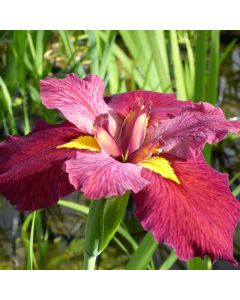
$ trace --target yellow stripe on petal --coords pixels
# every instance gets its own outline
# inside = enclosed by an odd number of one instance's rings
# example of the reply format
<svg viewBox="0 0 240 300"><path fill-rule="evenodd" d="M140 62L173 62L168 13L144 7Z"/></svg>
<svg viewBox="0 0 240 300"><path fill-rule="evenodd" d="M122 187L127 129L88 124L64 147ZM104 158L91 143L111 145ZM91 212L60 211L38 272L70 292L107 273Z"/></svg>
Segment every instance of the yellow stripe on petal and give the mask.
<svg viewBox="0 0 240 300"><path fill-rule="evenodd" d="M87 150L95 152L99 152L101 148L100 147L95 138L91 136L81 136L75 139L74 139L67 143L59 146L56 148L67 148L80 149Z"/></svg>
<svg viewBox="0 0 240 300"><path fill-rule="evenodd" d="M158 174L159 174L165 178L169 179L177 183L178 184L180 184L180 182L173 169L170 162L166 159L162 157L160 157L154 156L156 157L151 157L148 159L138 164L148 169Z"/></svg>

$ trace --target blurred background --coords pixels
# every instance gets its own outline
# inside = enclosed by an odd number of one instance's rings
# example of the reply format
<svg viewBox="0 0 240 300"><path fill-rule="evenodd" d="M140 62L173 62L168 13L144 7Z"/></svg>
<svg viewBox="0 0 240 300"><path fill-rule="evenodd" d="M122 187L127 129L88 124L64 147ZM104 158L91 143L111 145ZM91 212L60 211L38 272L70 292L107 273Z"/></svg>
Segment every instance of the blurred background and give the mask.
<svg viewBox="0 0 240 300"><path fill-rule="evenodd" d="M143 89L168 93L175 92L180 100L206 101L221 107L228 118L240 116L240 31L139 31L0 31L0 142L9 134L27 134L34 126L37 119L41 118L50 123L60 122L63 118L58 112L45 109L39 100L39 80L48 76L62 77L68 73L73 72L82 77L90 73L100 75L105 81L105 95L138 89ZM86 211L83 206L89 207L89 203L79 194L73 194L54 207L37 213L34 228L32 224L33 214L19 213L0 195L0 269L29 269L29 257L31 257L34 269L82 269L84 230L86 222ZM225 262L217 262L213 266L207 257L203 260L197 258L188 262L179 261L173 250L165 246L155 244L143 230L134 216L134 204L130 199L122 226L125 232L118 232L107 248L99 257L97 263L97 269L127 269L136 257L137 252L144 248L145 256L139 260L139 269L237 269ZM207 146L204 150L205 157L214 168L222 172L229 172L232 193L238 198L240 194L240 141L239 136L230 136L216 146ZM235 231L234 244L235 259L240 262L240 228ZM31 232L35 232L33 242L30 238ZM80 205L74 207L73 202Z"/></svg>

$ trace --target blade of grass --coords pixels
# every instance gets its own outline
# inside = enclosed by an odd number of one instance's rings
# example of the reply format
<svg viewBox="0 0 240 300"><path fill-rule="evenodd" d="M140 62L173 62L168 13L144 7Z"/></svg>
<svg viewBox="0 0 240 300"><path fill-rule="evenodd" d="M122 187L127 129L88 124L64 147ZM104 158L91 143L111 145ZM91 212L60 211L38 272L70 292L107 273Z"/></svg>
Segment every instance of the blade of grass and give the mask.
<svg viewBox="0 0 240 300"><path fill-rule="evenodd" d="M224 51L220 57L220 59L219 64L221 65L231 53L237 42L237 39L234 39L224 50Z"/></svg>
<svg viewBox="0 0 240 300"><path fill-rule="evenodd" d="M188 84L188 95L187 95L189 99L192 99L194 94L194 87L195 69L195 60L193 51L192 46L190 41L188 32L185 32L184 36L184 40L186 45L187 53L187 61L186 66L187 64L189 74L188 77L187 81L185 81L185 84L189 83Z"/></svg>
<svg viewBox="0 0 240 300"><path fill-rule="evenodd" d="M37 72L40 79L43 75L43 66L44 48L44 39L45 31L41 30L38 30L36 33L36 46L35 63Z"/></svg>
<svg viewBox="0 0 240 300"><path fill-rule="evenodd" d="M138 69L140 65L141 73L143 78L146 77L146 73L148 73L147 80L148 87L149 86L151 86L151 89L157 91L161 92L163 88L162 85L161 78L159 78L157 70L157 65L155 64L154 57L155 55L153 51L153 47L149 41L149 34L155 31L137 30L133 30L128 33L133 40L138 50L136 54L133 57L135 64ZM156 63L159 64L159 62ZM159 60L159 55L158 58Z"/></svg>
<svg viewBox="0 0 240 300"><path fill-rule="evenodd" d="M153 61L156 68L157 73L159 82L158 89L156 87L156 90L158 90L160 86L161 91L166 90L166 92L171 92L171 83L169 70L168 66L168 62L166 56L166 51L164 35L163 31L152 31L152 30L147 32L148 39L149 43L151 46Z"/></svg>
<svg viewBox="0 0 240 300"><path fill-rule="evenodd" d="M134 78L138 74L144 78L146 73L149 66L149 63L153 54L148 40L146 32L142 30L139 31L135 30L130 31L126 30L122 30L120 33L127 48L133 60L133 65L138 71L134 72ZM155 65L151 63L149 72L148 70L149 75L147 79L147 89L154 90L157 86L159 91L161 91L161 87ZM131 72L130 75L133 75ZM142 84L139 86L142 87Z"/></svg>
<svg viewBox="0 0 240 300"><path fill-rule="evenodd" d="M177 31L171 29L170 34L171 47L172 53L172 57L174 72L174 76L176 84L177 94L179 99L184 100L188 99L187 98L186 90L184 80L183 66L180 54L180 51L178 42Z"/></svg>
<svg viewBox="0 0 240 300"><path fill-rule="evenodd" d="M233 189L232 194L236 197L240 195L240 184L235 188Z"/></svg>
<svg viewBox="0 0 240 300"><path fill-rule="evenodd" d="M89 208L85 206L81 205L77 203L64 200L59 200L58 203L58 205L66 207L74 210L84 214L85 215L87 215L89 211Z"/></svg>
<svg viewBox="0 0 240 300"><path fill-rule="evenodd" d="M151 259L153 254L158 246L158 245L155 241L151 233L146 233L138 248L131 257L128 264L126 269L129 270L143 270L147 269L147 267Z"/></svg>
<svg viewBox="0 0 240 300"><path fill-rule="evenodd" d="M38 211L36 212L35 223L35 233L37 242L39 257L39 262L41 269L45 266L46 258L46 253L48 241L48 239L46 239L46 234L44 238L42 222L42 216L40 211Z"/></svg>
<svg viewBox="0 0 240 300"><path fill-rule="evenodd" d="M5 109L8 114L8 116L11 132L12 134L16 134L17 132L15 121L12 108L12 100L10 94L6 85L4 81L0 75L0 85L2 92L1 102Z"/></svg>
<svg viewBox="0 0 240 300"><path fill-rule="evenodd" d="M219 68L219 60L220 38L220 34L218 30L212 30L210 34L211 35L210 56L209 76L208 81L208 92L207 101L212 104L215 105L217 104L218 92L218 88Z"/></svg>
<svg viewBox="0 0 240 300"><path fill-rule="evenodd" d="M116 36L116 32L111 30L110 30L108 34L108 40L107 44L104 48L104 50L101 59L100 58L99 74L103 79L105 78L107 69L109 62L109 60L112 54L112 47L114 43Z"/></svg>
<svg viewBox="0 0 240 300"><path fill-rule="evenodd" d="M5 135L8 135L9 133L8 127L4 113L1 109L1 106L0 108L0 121L2 121L2 123L4 130Z"/></svg>
<svg viewBox="0 0 240 300"><path fill-rule="evenodd" d="M108 69L109 81L109 90L110 94L114 94L118 93L119 89L119 80L120 82L119 74L119 70L117 65L117 61L115 55L112 54L109 59Z"/></svg>
<svg viewBox="0 0 240 300"><path fill-rule="evenodd" d="M74 46L70 39L69 34L67 30L59 30L59 33L61 41L62 41L65 48L66 54L69 60L70 65L71 64L73 59L74 59L74 55L75 51Z"/></svg>
<svg viewBox="0 0 240 300"><path fill-rule="evenodd" d="M22 227L21 233L22 239L24 242L27 254L27 263L26 265L27 267L30 262L29 255L30 244L30 240L29 237L28 230L32 222L33 216L33 215L31 212L25 219L23 224ZM36 268L34 269L38 269L38 265L36 260L34 252L32 252L32 254L33 266Z"/></svg>
<svg viewBox="0 0 240 300"><path fill-rule="evenodd" d="M159 270L169 270L174 264L177 260L178 258L175 253L175 251L171 251L171 252L167 258L160 267Z"/></svg>
<svg viewBox="0 0 240 300"><path fill-rule="evenodd" d="M159 53L161 53L161 59L165 72L166 78L167 76L167 81L168 85L166 85L163 89L164 93L167 92L172 92L172 85L170 73L169 59L168 54L167 44L168 42L165 30L160 30L156 31L156 40L158 45Z"/></svg>
<svg viewBox="0 0 240 300"><path fill-rule="evenodd" d="M196 54L195 65L195 76L194 91L193 100L196 101L203 101L205 98L205 91L206 71L206 52L207 36L207 32L203 30L198 30L200 31L197 31Z"/></svg>
<svg viewBox="0 0 240 300"><path fill-rule="evenodd" d="M138 244L136 242L127 230L128 229L125 229L120 225L118 229L118 233L122 235L128 242L132 247L133 250L136 251L138 247Z"/></svg>
<svg viewBox="0 0 240 300"><path fill-rule="evenodd" d="M135 69L135 65L132 59L129 58L126 54L117 44L118 43L114 43L112 49L113 53L115 56L119 61L122 69L121 72L126 70L129 73L127 74L132 74L134 69ZM143 86L143 81L142 76L138 73L140 72L134 72L134 79L138 86L141 87ZM99 31L99 35L104 42L106 43L107 41L107 37L105 32L103 31ZM146 89L150 89L147 85L146 88ZM120 83L119 85L119 89L118 93L120 90Z"/></svg>
<svg viewBox="0 0 240 300"><path fill-rule="evenodd" d="M99 64L98 53L97 46L96 35L95 31L91 30L86 32L88 33L88 36L89 50L89 54L91 61L90 70L91 68L91 73L95 74L99 74Z"/></svg>
<svg viewBox="0 0 240 300"><path fill-rule="evenodd" d="M29 244L28 255L27 268L28 270L32 270L33 268L33 255L34 249L33 251L34 239L35 222L36 214L36 212L33 212L32 215L32 219L30 235Z"/></svg>
<svg viewBox="0 0 240 300"><path fill-rule="evenodd" d="M63 75L70 71L75 73L79 76L82 77L86 76L86 74L82 64L82 61L86 55L81 53L80 58L79 55L79 42L84 39L87 39L87 35L83 34L78 31L71 32L67 30L60 30L59 32L60 40L62 43L65 51L66 52L62 54L67 57L68 61L67 62L67 67L61 70L61 74Z"/></svg>
<svg viewBox="0 0 240 300"><path fill-rule="evenodd" d="M230 181L230 186L233 182L234 184L234 181L240 177L240 172L239 172L233 176Z"/></svg>
<svg viewBox="0 0 240 300"><path fill-rule="evenodd" d="M121 241L117 238L116 237L115 235L113 238L113 239L119 247L121 249L122 249L125 254L127 254L128 257L130 257L130 254L126 247L125 247Z"/></svg>

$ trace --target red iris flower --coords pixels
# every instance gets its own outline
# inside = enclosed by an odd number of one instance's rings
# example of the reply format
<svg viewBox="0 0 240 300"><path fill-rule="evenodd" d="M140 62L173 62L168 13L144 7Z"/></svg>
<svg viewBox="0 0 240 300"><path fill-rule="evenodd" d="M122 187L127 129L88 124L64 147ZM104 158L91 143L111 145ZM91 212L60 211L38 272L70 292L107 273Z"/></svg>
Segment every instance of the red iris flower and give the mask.
<svg viewBox="0 0 240 300"><path fill-rule="evenodd" d="M44 105L50 109L56 108L62 112L68 121L53 126L41 121L30 134L24 137L10 136L7 141L0 144L0 191L18 210L35 210L55 205L59 198L67 195L75 190L82 191L85 197L93 200L120 195L130 190L136 203L136 214L144 229L152 231L155 238L159 243L163 242L175 248L178 256L184 260L197 256L203 257L207 255L213 260L224 259L234 264L232 239L233 233L240 216L240 206L229 190L228 176L216 171L206 164L202 155L202 150L205 143L216 143L223 139L228 132L237 133L240 129L240 122L226 120L221 109L204 102L177 101L174 94L165 94L147 91L133 91L103 98L104 86L101 78L92 74L82 80L73 73L62 79L49 78L41 81L41 98Z"/></svg>

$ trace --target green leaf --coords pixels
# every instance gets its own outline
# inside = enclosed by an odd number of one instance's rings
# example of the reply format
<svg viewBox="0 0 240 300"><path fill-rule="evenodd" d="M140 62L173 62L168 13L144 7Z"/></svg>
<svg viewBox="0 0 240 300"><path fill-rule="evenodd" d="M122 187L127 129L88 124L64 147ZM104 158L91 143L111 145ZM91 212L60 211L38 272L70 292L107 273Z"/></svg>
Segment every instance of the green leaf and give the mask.
<svg viewBox="0 0 240 300"><path fill-rule="evenodd" d="M154 239L151 233L146 233L138 248L135 252L130 259L126 269L129 270L145 270L150 262L152 258L152 256L154 252L158 246L158 244Z"/></svg>
<svg viewBox="0 0 240 300"><path fill-rule="evenodd" d="M85 215L88 215L89 211L89 208L85 206L78 204L74 202L63 200L59 200L58 203L58 205L66 207L72 209L81 213ZM136 250L138 248L138 244L136 242L132 237L128 231L120 225L117 230L120 235L130 244L133 249L134 250Z"/></svg>
<svg viewBox="0 0 240 300"><path fill-rule="evenodd" d="M160 267L159 270L169 270L177 260L178 258L175 253L175 251L171 251L171 252L167 258Z"/></svg>
<svg viewBox="0 0 240 300"><path fill-rule="evenodd" d="M8 114L9 121L10 125L11 131L12 134L16 134L17 132L15 121L12 108L12 100L8 89L7 86L1 76L0 77L0 87L2 91L2 98L0 93L0 101L2 104L4 108Z"/></svg>
<svg viewBox="0 0 240 300"><path fill-rule="evenodd" d="M152 31L152 30L147 32L148 41L151 46L152 54L153 61L156 68L156 70L158 77L159 82L158 87L155 87L156 89L160 87L167 92L171 92L171 83L169 69L167 57L166 43L165 42L164 31Z"/></svg>
<svg viewBox="0 0 240 300"><path fill-rule="evenodd" d="M100 62L99 71L99 75L104 79L106 75L107 70L109 63L109 61L112 55L112 47L114 44L116 36L116 32L114 31L110 31L108 35L108 40L107 44L104 48L104 49Z"/></svg>
<svg viewBox="0 0 240 300"><path fill-rule="evenodd" d="M121 226L119 226L118 229L118 233L127 240L132 247L134 251L136 251L138 247L138 245L134 239L126 229L125 229Z"/></svg>
<svg viewBox="0 0 240 300"><path fill-rule="evenodd" d="M28 255L27 268L28 270L32 270L33 268L33 258L34 254L33 249L34 238L35 224L36 212L33 212L32 215L32 219L30 235L29 246L28 251Z"/></svg>
<svg viewBox="0 0 240 300"><path fill-rule="evenodd" d="M194 91L194 95L193 100L196 101L204 101L205 97L205 85L206 77L205 79L206 73L206 50L207 36L207 32L203 30L198 30L197 33L196 53L195 66L195 78Z"/></svg>
<svg viewBox="0 0 240 300"><path fill-rule="evenodd" d="M224 64L224 62L229 55L233 49L237 42L237 39L234 39L224 50L224 51L221 56L220 59L219 65L220 63L220 66L223 62Z"/></svg>
<svg viewBox="0 0 240 300"><path fill-rule="evenodd" d="M213 30L210 35L211 35L210 56L209 74L208 83L208 88L207 101L212 104L215 105L217 104L218 92L219 69L219 59L220 37L219 30Z"/></svg>
<svg viewBox="0 0 240 300"><path fill-rule="evenodd" d="M99 75L99 58L97 46L97 40L96 31L90 30L88 32L87 30L88 36L89 50L89 54L91 61L90 67L91 71L91 73Z"/></svg>
<svg viewBox="0 0 240 300"><path fill-rule="evenodd" d="M99 251L103 251L107 246L110 241L115 234L119 226L123 219L127 204L129 196L128 192L123 195L124 196L110 198L105 200L103 219L103 229Z"/></svg>
<svg viewBox="0 0 240 300"><path fill-rule="evenodd" d="M143 81L145 85L145 89L150 90L155 90L162 91L161 83L157 73L156 66L154 63L154 59L153 55L154 55L152 46L149 41L148 37L150 32L142 30L134 30L130 31L126 30L121 30L120 33L123 39L125 44L129 51L134 63L134 73L129 70L132 79L138 76L139 74L141 78L142 76L141 83L138 80L139 87L143 87ZM148 72L147 81L143 80L145 76Z"/></svg>
<svg viewBox="0 0 240 300"><path fill-rule="evenodd" d="M109 83L109 90L110 94L114 94L118 93L119 89L119 83L120 79L119 76L119 72L115 55L112 54L109 59L108 67Z"/></svg>
<svg viewBox="0 0 240 300"><path fill-rule="evenodd" d="M175 30L171 30L170 33L170 37L172 53L172 58L174 70L175 79L177 92L179 99L183 100L187 99L187 95L185 86L184 77L183 66L181 58L179 46L178 42L177 31Z"/></svg>
<svg viewBox="0 0 240 300"><path fill-rule="evenodd" d="M210 258L208 257L204 257L206 258L202 259L198 257L197 257L190 260L187 263L187 268L190 270L210 270L212 268L212 264Z"/></svg>
<svg viewBox="0 0 240 300"><path fill-rule="evenodd" d="M35 269L38 269L38 265L34 254L33 247L33 236L31 246L30 245L31 234L30 233L30 238L28 232L30 225L32 225L33 219L33 213L30 213L25 219L23 224L22 226L21 233L22 239L24 242L26 250L27 256L27 261L26 265L27 269L30 269L31 265L33 266L34 264ZM33 235L33 230L32 233Z"/></svg>
<svg viewBox="0 0 240 300"><path fill-rule="evenodd" d="M60 205L74 210L87 215L89 212L89 208L85 206L72 202L64 200L59 200L58 203Z"/></svg>
<svg viewBox="0 0 240 300"><path fill-rule="evenodd" d="M194 90L194 85L195 67L195 59L193 51L192 44L190 41L189 36L187 32L185 32L184 38L186 46L187 52L187 59L185 71L186 73L187 81L185 81L186 87L187 88L188 86L188 98L191 99L193 98Z"/></svg>
<svg viewBox="0 0 240 300"><path fill-rule="evenodd" d="M240 184L235 188L234 189L232 192L235 197L237 197L240 193Z"/></svg>
<svg viewBox="0 0 240 300"><path fill-rule="evenodd" d="M10 94L6 85L4 81L0 75L0 86L2 90L3 97L2 98L2 103L4 107L5 110L11 115L13 114L12 109L12 102Z"/></svg>
<svg viewBox="0 0 240 300"><path fill-rule="evenodd" d="M230 185L234 183L236 179L237 180L240 176L240 172L237 173L232 177L230 181Z"/></svg>
<svg viewBox="0 0 240 300"><path fill-rule="evenodd" d="M123 196L100 200L96 201L92 201L89 212L88 217L85 234L85 253L90 257L95 257L101 253L106 247L112 238L115 234L123 218L128 200L129 196L129 193L125 193Z"/></svg>

